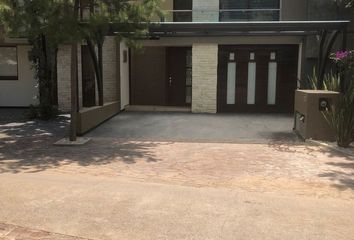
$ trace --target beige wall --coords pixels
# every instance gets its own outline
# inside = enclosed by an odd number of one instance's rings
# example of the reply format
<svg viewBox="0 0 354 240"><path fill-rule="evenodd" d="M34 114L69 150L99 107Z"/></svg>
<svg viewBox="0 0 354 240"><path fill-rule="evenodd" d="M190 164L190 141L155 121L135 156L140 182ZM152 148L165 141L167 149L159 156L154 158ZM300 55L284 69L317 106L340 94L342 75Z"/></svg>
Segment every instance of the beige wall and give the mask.
<svg viewBox="0 0 354 240"><path fill-rule="evenodd" d="M192 53L192 62L193 66L192 75L193 80L192 87L192 112L197 113L217 113L217 76L218 54L218 44L193 44Z"/></svg>
<svg viewBox="0 0 354 240"><path fill-rule="evenodd" d="M117 48L119 44L113 37L106 37L106 39L103 48L103 72L104 102L120 101L119 81L120 77L117 70L117 63L119 59L119 56L117 56ZM58 101L59 109L63 111L69 111L71 107L71 93L70 76L71 68L70 70L71 58L71 47L67 45L59 45L57 69L58 73ZM79 44L78 49L78 73L79 81L78 85L79 89L79 103L80 109L82 106L82 83L81 52L81 47ZM96 93L96 103L98 103L98 94ZM96 87L96 91L97 93L97 85Z"/></svg>
<svg viewBox="0 0 354 240"><path fill-rule="evenodd" d="M0 106L22 107L26 107L32 104L37 104L37 94L38 92L36 86L37 82L34 78L34 72L31 68L32 64L28 59L28 52L31 47L27 45L17 45L18 63L18 80L14 80L8 81L4 80L0 80Z"/></svg>

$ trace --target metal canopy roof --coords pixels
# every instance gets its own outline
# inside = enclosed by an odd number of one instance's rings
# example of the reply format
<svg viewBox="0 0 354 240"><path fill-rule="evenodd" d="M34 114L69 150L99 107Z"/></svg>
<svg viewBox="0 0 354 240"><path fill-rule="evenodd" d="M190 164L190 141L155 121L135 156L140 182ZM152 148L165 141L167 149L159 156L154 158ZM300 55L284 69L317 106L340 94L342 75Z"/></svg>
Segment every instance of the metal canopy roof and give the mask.
<svg viewBox="0 0 354 240"><path fill-rule="evenodd" d="M261 22L169 22L153 23L150 27L150 35L160 37L169 36L171 37L176 36L221 36L244 35L314 35L324 30L329 31L346 31L347 26L351 21L263 21Z"/></svg>

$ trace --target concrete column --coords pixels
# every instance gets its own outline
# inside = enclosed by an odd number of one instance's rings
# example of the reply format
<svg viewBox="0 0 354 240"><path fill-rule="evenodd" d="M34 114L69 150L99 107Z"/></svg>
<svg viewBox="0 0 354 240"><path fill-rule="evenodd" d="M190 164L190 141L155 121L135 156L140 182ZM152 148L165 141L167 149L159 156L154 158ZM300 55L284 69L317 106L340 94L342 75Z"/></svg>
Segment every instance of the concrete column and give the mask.
<svg viewBox="0 0 354 240"><path fill-rule="evenodd" d="M106 37L103 47L103 84L104 102L111 102L119 100L119 96L117 84L119 84L119 72L119 68L117 72L117 62L119 58L119 54L117 57L117 48L118 44L115 37Z"/></svg>
<svg viewBox="0 0 354 240"><path fill-rule="evenodd" d="M193 71L192 75L193 79L192 92L192 112L199 113L217 113L217 76L218 54L218 44L193 44L192 57Z"/></svg>
<svg viewBox="0 0 354 240"><path fill-rule="evenodd" d="M218 22L219 20L219 0L207 0L209 1L201 0L193 0L193 22Z"/></svg>

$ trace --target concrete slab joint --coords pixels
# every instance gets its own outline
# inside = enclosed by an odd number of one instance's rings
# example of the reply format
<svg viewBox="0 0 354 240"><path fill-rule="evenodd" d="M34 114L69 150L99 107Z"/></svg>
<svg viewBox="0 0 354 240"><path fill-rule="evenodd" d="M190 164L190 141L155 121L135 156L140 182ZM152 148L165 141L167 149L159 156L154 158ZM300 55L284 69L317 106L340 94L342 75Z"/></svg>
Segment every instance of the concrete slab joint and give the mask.
<svg viewBox="0 0 354 240"><path fill-rule="evenodd" d="M216 113L217 109L217 74L218 52L218 44L193 44L192 56L193 66L193 71L192 75L193 79L192 94L192 112L199 113Z"/></svg>

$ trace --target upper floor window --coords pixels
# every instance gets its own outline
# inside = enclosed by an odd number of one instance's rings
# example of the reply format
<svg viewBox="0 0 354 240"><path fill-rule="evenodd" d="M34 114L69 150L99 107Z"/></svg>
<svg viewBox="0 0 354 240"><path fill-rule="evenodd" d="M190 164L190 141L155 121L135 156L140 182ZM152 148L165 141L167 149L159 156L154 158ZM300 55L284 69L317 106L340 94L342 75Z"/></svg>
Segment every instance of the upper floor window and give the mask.
<svg viewBox="0 0 354 240"><path fill-rule="evenodd" d="M280 18L280 0L236 0L238 1L232 0L220 0L220 21L278 21Z"/></svg>
<svg viewBox="0 0 354 240"><path fill-rule="evenodd" d="M174 0L173 3L173 21L176 22L191 22L192 20L192 0Z"/></svg>
<svg viewBox="0 0 354 240"><path fill-rule="evenodd" d="M0 46L0 80L18 80L18 71L17 52L17 48L15 47L8 47Z"/></svg>

